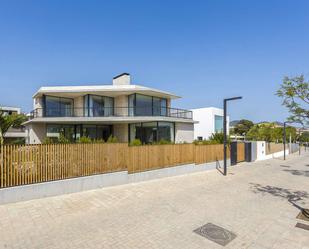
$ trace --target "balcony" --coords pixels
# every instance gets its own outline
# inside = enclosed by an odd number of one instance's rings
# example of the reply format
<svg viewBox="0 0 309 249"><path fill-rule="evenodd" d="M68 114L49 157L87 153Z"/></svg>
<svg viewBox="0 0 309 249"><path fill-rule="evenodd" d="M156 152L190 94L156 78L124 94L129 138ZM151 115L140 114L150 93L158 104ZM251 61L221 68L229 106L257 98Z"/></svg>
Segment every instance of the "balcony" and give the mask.
<svg viewBox="0 0 309 249"><path fill-rule="evenodd" d="M106 107L102 108L49 108L45 110L42 108L38 108L32 111L30 115L30 119L49 117L47 118L60 117L152 117L156 116L161 117L167 117L185 119L192 119L192 111L177 108L159 107Z"/></svg>

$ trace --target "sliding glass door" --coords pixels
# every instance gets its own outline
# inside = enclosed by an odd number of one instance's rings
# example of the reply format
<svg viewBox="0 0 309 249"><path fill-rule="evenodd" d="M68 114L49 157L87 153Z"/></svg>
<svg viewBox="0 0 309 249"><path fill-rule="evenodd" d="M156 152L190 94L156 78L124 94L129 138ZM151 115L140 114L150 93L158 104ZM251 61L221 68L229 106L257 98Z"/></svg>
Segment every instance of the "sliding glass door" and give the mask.
<svg viewBox="0 0 309 249"><path fill-rule="evenodd" d="M113 108L114 104L114 102L113 98L104 96L92 95L86 95L84 98L84 115L86 116L93 117L97 117L112 116L114 112Z"/></svg>
<svg viewBox="0 0 309 249"><path fill-rule="evenodd" d="M43 97L44 103L44 113L46 117L69 117L73 116L73 99L67 98L58 97L50 96L45 96Z"/></svg>
<svg viewBox="0 0 309 249"><path fill-rule="evenodd" d="M129 111L128 109L129 116L166 116L167 114L167 99L145 95L139 94L134 94L130 95L128 100L129 106Z"/></svg>
<svg viewBox="0 0 309 249"><path fill-rule="evenodd" d="M162 140L173 142L174 140L174 123L168 122L143 122L145 123L140 123L130 124L129 127L129 140L132 141L135 139L139 139L143 144L148 144L158 142Z"/></svg>

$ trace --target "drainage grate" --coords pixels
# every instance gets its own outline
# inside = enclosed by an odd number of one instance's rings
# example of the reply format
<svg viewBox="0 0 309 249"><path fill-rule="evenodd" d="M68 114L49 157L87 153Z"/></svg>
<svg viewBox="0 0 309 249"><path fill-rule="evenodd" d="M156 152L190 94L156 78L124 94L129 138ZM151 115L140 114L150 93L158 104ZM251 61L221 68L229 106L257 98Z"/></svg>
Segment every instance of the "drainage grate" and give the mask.
<svg viewBox="0 0 309 249"><path fill-rule="evenodd" d="M306 230L308 230L309 232L309 225L308 225L301 223L297 223L295 227L300 228Z"/></svg>
<svg viewBox="0 0 309 249"><path fill-rule="evenodd" d="M233 232L232 232L211 223L207 223L207 224L192 231L210 240L223 246L227 245L230 242L237 237L236 236Z"/></svg>
<svg viewBox="0 0 309 249"><path fill-rule="evenodd" d="M299 213L296 218L307 221L309 221L309 209L305 209ZM308 217L307 215L308 213Z"/></svg>

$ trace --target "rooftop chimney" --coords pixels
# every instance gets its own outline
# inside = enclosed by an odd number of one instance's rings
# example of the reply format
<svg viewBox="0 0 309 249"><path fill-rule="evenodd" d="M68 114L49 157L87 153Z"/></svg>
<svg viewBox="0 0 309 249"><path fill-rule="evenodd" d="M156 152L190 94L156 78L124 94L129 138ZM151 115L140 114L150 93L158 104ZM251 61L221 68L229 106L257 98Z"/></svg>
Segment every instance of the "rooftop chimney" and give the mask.
<svg viewBox="0 0 309 249"><path fill-rule="evenodd" d="M131 75L127 73L123 73L121 74L120 74L114 77L113 80L113 85L130 85L130 80L131 82L130 76Z"/></svg>

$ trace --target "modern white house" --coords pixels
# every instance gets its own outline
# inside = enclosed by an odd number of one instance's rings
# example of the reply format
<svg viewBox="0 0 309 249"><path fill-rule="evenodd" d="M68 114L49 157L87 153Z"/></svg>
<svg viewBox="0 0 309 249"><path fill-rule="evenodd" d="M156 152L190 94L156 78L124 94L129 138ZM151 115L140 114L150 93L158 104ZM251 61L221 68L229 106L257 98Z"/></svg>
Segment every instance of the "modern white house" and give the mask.
<svg viewBox="0 0 309 249"><path fill-rule="evenodd" d="M193 117L194 120L197 121L194 125L194 139L199 140L209 139L210 136L215 133L223 132L223 109L212 107L208 107L206 108L202 108L192 109ZM227 116L227 134L229 134L229 116Z"/></svg>
<svg viewBox="0 0 309 249"><path fill-rule="evenodd" d="M139 138L144 143L150 143L162 140L162 139L172 141L177 143L193 141L193 136L194 122L192 116L192 111L175 108L171 107L171 101L180 97L171 93L139 85L131 84L131 76L127 73L123 73L113 78L112 84L108 85L82 86L63 86L41 87L33 96L33 103L34 109L31 113L30 118L25 124L28 131L28 136L27 143L32 144L38 144L43 142L46 137L56 138L62 134L71 141L75 141L84 136L94 139L103 139L106 141L110 135L116 136L119 142L129 142Z"/></svg>
<svg viewBox="0 0 309 249"><path fill-rule="evenodd" d="M16 128L11 127L6 133L5 132L4 139L7 141L13 141L17 139L25 139L27 138L27 134L25 129L24 127ZM17 107L1 106L0 107L0 111L5 115L21 114L21 108Z"/></svg>

